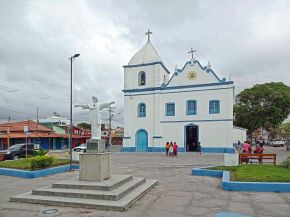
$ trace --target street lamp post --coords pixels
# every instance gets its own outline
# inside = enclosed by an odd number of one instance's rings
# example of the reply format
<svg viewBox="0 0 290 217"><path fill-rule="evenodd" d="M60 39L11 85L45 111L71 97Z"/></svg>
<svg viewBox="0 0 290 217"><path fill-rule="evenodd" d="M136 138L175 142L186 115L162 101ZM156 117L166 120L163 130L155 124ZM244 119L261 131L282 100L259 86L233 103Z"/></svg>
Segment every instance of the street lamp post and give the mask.
<svg viewBox="0 0 290 217"><path fill-rule="evenodd" d="M70 128L69 141L70 157L70 170L72 170L72 132L73 128L72 119L72 66L73 60L79 56L81 55L79 54L75 54L75 55L69 58L71 64L70 79Z"/></svg>

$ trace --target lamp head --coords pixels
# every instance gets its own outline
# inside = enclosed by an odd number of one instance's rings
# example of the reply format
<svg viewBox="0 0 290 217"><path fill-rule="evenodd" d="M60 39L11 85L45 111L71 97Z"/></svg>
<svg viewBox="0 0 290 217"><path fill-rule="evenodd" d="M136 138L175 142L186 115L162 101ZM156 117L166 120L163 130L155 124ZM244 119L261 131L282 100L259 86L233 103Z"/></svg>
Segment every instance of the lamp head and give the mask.
<svg viewBox="0 0 290 217"><path fill-rule="evenodd" d="M77 57L80 56L80 54L76 54L72 57L75 58Z"/></svg>

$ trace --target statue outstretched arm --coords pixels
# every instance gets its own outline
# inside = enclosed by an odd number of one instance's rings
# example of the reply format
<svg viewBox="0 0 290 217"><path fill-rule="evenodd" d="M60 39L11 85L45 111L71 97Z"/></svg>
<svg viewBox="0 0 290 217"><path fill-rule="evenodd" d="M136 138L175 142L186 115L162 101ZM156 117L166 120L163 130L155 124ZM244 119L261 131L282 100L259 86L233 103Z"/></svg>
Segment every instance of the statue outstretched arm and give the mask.
<svg viewBox="0 0 290 217"><path fill-rule="evenodd" d="M104 109L105 108L109 108L111 104L115 104L116 103L112 101L112 102L100 104L100 110Z"/></svg>
<svg viewBox="0 0 290 217"><path fill-rule="evenodd" d="M91 108L87 105L76 105L73 107L80 107L84 109L89 109Z"/></svg>

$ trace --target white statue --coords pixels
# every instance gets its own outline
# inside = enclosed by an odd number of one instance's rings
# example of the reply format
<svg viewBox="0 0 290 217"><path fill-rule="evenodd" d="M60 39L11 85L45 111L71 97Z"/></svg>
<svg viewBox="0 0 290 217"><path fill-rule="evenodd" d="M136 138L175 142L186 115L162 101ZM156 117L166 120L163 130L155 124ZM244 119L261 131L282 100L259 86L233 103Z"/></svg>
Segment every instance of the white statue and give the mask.
<svg viewBox="0 0 290 217"><path fill-rule="evenodd" d="M88 109L90 112L90 121L91 125L92 139L101 139L101 122L100 111L104 109L105 108L109 108L111 104L114 104L115 102L104 103L100 104L97 98L98 97L93 96L92 99L93 103L92 103L85 105L75 105L75 107L80 107L84 109Z"/></svg>

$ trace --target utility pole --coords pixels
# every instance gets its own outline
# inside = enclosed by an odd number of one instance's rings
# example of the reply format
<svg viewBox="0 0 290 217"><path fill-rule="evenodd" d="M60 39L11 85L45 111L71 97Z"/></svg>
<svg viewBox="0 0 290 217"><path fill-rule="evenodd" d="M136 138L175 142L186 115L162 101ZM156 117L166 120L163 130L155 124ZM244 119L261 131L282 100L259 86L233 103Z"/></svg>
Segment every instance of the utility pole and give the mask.
<svg viewBox="0 0 290 217"><path fill-rule="evenodd" d="M11 118L10 120L10 114L8 118L8 123L7 136L7 145L9 149L10 145L10 140L9 136L10 130L10 122Z"/></svg>
<svg viewBox="0 0 290 217"><path fill-rule="evenodd" d="M37 106L37 123L39 123L39 117L38 116L39 108Z"/></svg>

